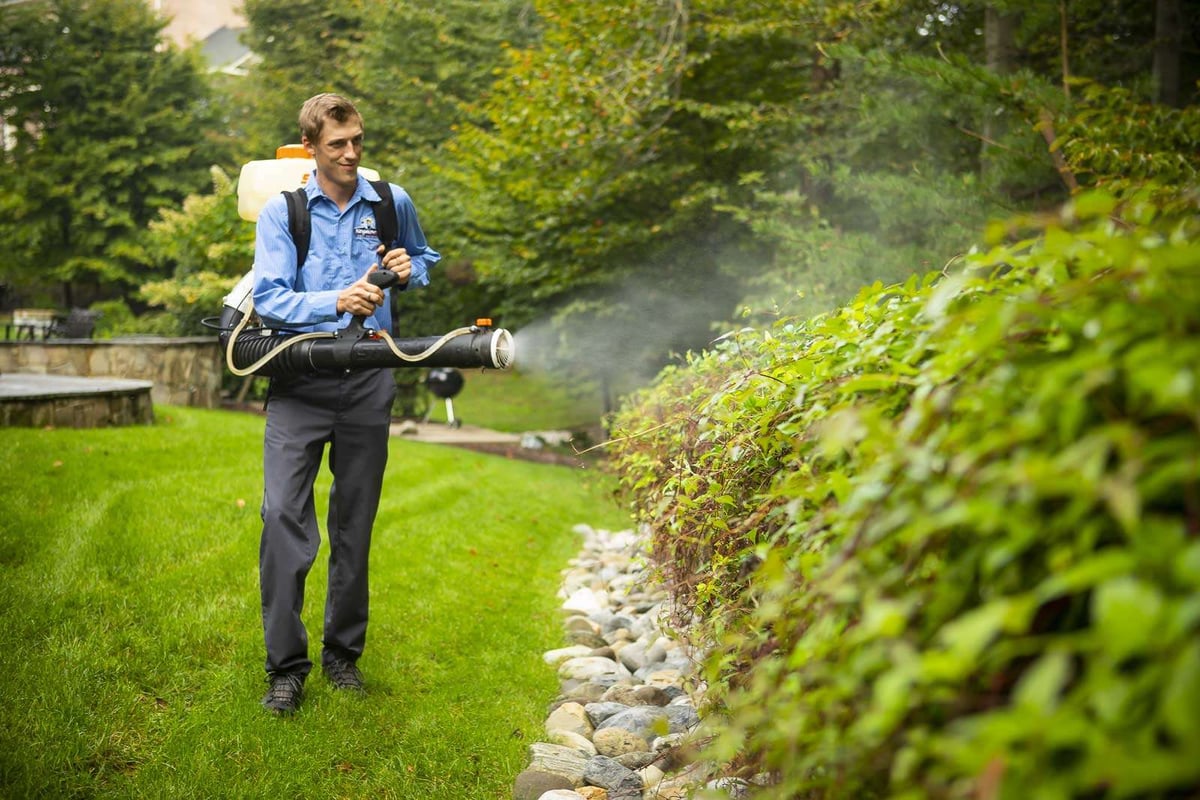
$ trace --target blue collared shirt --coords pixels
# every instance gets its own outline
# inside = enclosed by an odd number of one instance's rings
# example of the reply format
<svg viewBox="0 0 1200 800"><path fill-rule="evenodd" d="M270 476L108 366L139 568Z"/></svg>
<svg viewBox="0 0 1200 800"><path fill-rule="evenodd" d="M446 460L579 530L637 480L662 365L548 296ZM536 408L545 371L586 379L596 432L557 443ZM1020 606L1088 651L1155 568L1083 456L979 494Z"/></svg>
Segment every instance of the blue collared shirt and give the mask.
<svg viewBox="0 0 1200 800"><path fill-rule="evenodd" d="M376 225L372 203L381 200L373 185L360 175L356 190L344 212L321 189L313 171L305 187L311 219L310 249L303 267L298 273L296 248L288 227L286 199L280 193L267 200L258 218L256 230L253 297L254 308L267 326L297 331L335 331L349 324L352 315L336 313L337 295L364 275L372 264L378 263ZM441 258L439 253L430 248L420 227L412 200L401 187L391 184L398 217L398 240L387 248L404 247L412 259L412 270L407 287L428 285L430 268ZM366 327L393 332L389 297L366 322Z"/></svg>

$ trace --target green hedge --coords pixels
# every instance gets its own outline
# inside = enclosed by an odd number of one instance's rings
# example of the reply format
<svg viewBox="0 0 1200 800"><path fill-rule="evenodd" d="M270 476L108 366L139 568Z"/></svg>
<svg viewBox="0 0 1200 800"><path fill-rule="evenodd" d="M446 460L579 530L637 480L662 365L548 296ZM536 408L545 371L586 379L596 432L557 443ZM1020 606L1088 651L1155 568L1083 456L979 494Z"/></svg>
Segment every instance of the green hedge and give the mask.
<svg viewBox="0 0 1200 800"><path fill-rule="evenodd" d="M1017 219L990 232L994 249L967 257L951 271L898 286L874 286L834 313L731 334L710 351L664 372L655 386L629 401L615 419L615 457L627 501L654 531L655 554L681 608L695 612L689 632L709 646L710 712L722 730L707 755L745 774L770 774L769 798L989 798L1194 797L1200 789L1200 222L1193 195L1189 213L1164 217L1153 202L1088 194L1053 219Z"/></svg>

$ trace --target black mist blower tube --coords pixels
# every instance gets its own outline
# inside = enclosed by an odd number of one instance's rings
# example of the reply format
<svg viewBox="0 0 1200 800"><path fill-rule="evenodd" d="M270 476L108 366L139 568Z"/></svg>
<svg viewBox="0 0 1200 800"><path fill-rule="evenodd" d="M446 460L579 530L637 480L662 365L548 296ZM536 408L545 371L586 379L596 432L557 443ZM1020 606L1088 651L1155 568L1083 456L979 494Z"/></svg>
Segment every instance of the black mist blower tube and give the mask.
<svg viewBox="0 0 1200 800"><path fill-rule="evenodd" d="M506 369L512 364L514 356L513 338L507 330L489 327L484 321L442 336L396 338L363 327L363 317L356 317L348 327L331 334L281 334L263 329L237 331L248 310L249 280L248 274L230 296L226 297L219 324L219 338L232 370L238 374L266 358L251 374L267 377L279 377L333 370L353 370L386 367L444 367ZM392 272L371 273L372 283L386 285ZM228 341L236 335L231 349Z"/></svg>

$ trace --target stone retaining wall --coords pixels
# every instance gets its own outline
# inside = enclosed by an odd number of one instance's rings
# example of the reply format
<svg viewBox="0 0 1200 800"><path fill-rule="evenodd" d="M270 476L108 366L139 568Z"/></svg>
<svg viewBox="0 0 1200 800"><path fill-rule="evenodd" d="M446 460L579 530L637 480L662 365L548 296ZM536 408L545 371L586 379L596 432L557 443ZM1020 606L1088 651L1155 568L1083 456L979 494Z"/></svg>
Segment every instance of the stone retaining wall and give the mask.
<svg viewBox="0 0 1200 800"><path fill-rule="evenodd" d="M215 337L130 337L110 340L54 340L30 342L0 341L0 372L98 377L102 376L152 381L154 385L151 395L153 403L211 408L220 407L220 391L224 365L220 347Z"/></svg>

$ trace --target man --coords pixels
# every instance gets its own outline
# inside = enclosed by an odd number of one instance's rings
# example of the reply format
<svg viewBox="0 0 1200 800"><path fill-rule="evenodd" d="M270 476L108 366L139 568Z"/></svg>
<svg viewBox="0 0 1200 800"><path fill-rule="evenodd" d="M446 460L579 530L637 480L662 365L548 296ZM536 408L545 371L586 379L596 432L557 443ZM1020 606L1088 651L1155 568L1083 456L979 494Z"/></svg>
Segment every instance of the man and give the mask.
<svg viewBox="0 0 1200 800"><path fill-rule="evenodd" d="M368 552L388 454L390 411L396 389L391 368L313 374L274 379L269 394L264 442L264 489L260 554L260 586L269 688L262 705L282 716L298 709L306 677L311 670L306 629L301 619L305 582L321 542L315 513L313 485L327 444L333 481L328 508L329 571L321 654L322 671L335 688L362 691L363 678L356 664L364 649L368 614ZM332 331L346 327L354 316L365 315L367 327L392 332L388 292L428 284L428 269L441 258L427 243L410 197L399 186L391 185L398 222L398 242L379 244L372 202L380 202L379 194L358 172L364 137L363 117L347 99L333 94L318 94L305 102L298 117L302 144L316 162L305 188L311 219L310 247L300 270L282 193L270 199L257 218L253 301L265 325L296 331ZM394 271L399 280L398 289L382 290L367 281L366 274L380 268Z"/></svg>

